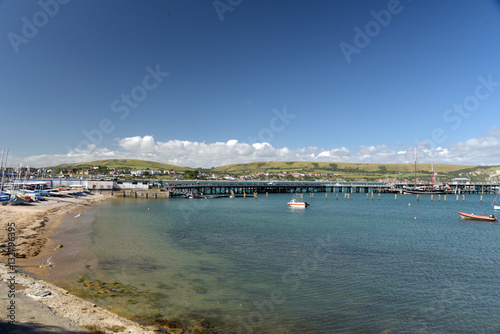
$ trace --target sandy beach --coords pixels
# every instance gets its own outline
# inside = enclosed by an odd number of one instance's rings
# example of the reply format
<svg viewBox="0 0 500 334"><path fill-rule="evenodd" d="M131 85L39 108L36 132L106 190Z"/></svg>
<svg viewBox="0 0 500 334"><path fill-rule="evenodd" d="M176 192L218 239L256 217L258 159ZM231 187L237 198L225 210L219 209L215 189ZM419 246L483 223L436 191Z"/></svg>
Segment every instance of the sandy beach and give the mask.
<svg viewBox="0 0 500 334"><path fill-rule="evenodd" d="M95 193L88 196L79 197L51 198L46 201L25 205L15 206L6 205L0 207L0 271L1 280L0 285L0 332L7 333L154 333L155 328L141 326L133 321L123 318L78 297L55 285L26 274L26 272L37 274L50 265L49 259L57 247L50 238L65 216L77 214L88 207L113 197L108 193Z"/></svg>

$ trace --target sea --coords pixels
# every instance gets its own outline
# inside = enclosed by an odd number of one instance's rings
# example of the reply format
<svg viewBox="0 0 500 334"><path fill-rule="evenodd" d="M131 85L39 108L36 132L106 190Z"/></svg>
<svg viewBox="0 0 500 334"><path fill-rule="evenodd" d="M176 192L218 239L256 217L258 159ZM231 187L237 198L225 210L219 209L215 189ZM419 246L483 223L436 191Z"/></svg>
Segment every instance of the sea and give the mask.
<svg viewBox="0 0 500 334"><path fill-rule="evenodd" d="M259 194L258 198L170 199L115 199L104 202L63 223L67 233L85 233L88 254L82 255L75 251L75 257L87 256L94 260L78 273L59 279L58 283L85 295L84 279L109 284L124 293L112 296L88 293L86 297L119 314L137 319L149 316L188 323L204 319L223 333L500 333L500 224L461 220L458 211L479 214L495 214L491 205L496 195L443 196L414 195L374 194L373 199L362 193L314 193L301 195L311 206L305 209L287 207L292 194ZM62 263L56 254L52 260L56 270ZM83 226L72 230L71 226Z"/></svg>

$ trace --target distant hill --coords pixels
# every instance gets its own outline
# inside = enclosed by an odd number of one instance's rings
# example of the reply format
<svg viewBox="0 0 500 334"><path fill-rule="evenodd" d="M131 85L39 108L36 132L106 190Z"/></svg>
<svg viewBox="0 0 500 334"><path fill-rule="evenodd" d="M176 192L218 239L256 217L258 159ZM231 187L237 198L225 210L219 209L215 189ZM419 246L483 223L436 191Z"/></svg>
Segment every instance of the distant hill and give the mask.
<svg viewBox="0 0 500 334"><path fill-rule="evenodd" d="M241 175L255 174L265 172L272 173L287 172L327 174L333 174L335 178L350 181L360 180L373 181L386 178L402 180L414 178L414 164L380 164L358 163L312 162L300 161L268 161L266 162L257 162L242 164L235 164L223 166L212 169L213 172ZM434 164L434 171L440 181L450 181L454 178L459 177L468 177L475 181L490 181L491 177L500 176L500 166L478 166L456 165ZM417 175L420 180L430 180L431 176L431 164L417 164Z"/></svg>
<svg viewBox="0 0 500 334"><path fill-rule="evenodd" d="M110 159L106 160L102 160L80 163L64 164L56 166L46 167L52 169L59 170L64 169L68 170L75 169L79 170L84 169L88 169L94 166L106 167L111 168L125 168L136 169L140 170L149 168L151 170L167 170L186 171L193 170L193 168L184 167L156 162L150 161L131 159Z"/></svg>
<svg viewBox="0 0 500 334"><path fill-rule="evenodd" d="M210 174L249 175L260 173L296 173L329 174L328 179L351 181L374 181L387 179L392 180L414 180L414 164L380 164L358 163L313 162L301 161L265 161L241 164L232 164L210 169L200 170ZM477 182L500 181L500 166L477 166L434 164L434 168L438 181L448 182L457 177L465 177ZM161 170L192 171L196 169L150 161L131 159L110 159L82 163L66 164L48 167L57 170L88 169L94 166L113 168L120 168ZM417 175L420 180L431 181L431 164L417 164Z"/></svg>

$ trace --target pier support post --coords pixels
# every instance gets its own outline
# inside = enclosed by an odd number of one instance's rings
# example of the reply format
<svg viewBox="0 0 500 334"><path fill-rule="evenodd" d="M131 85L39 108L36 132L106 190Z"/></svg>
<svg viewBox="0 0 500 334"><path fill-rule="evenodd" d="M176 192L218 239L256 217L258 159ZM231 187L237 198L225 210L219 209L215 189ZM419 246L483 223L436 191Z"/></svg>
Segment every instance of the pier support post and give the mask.
<svg viewBox="0 0 500 334"><path fill-rule="evenodd" d="M456 199L457 203L459 200L459 195L457 194Z"/></svg>
<svg viewBox="0 0 500 334"><path fill-rule="evenodd" d="M347 194L347 199L350 200L350 194Z"/></svg>
<svg viewBox="0 0 500 334"><path fill-rule="evenodd" d="M329 193L325 192L325 199L328 199L328 194Z"/></svg>
<svg viewBox="0 0 500 334"><path fill-rule="evenodd" d="M397 201L397 194L395 194L395 201Z"/></svg>
<svg viewBox="0 0 500 334"><path fill-rule="evenodd" d="M483 195L481 195L480 198L480 202L483 202Z"/></svg>
<svg viewBox="0 0 500 334"><path fill-rule="evenodd" d="M433 194L431 194L431 201L433 201Z"/></svg>
<svg viewBox="0 0 500 334"><path fill-rule="evenodd" d="M465 201L465 194L463 194L462 197L463 201Z"/></svg>
<svg viewBox="0 0 500 334"><path fill-rule="evenodd" d="M336 193L336 200L338 200L338 193Z"/></svg>
<svg viewBox="0 0 500 334"><path fill-rule="evenodd" d="M445 193L444 198L445 203L447 200L447 195Z"/></svg>
<svg viewBox="0 0 500 334"><path fill-rule="evenodd" d="M245 200L246 198L246 192L243 192L243 196Z"/></svg>
<svg viewBox="0 0 500 334"><path fill-rule="evenodd" d="M381 197L379 192L378 195L378 200L380 200L380 196Z"/></svg>
<svg viewBox="0 0 500 334"><path fill-rule="evenodd" d="M417 197L417 201L419 201L419 195L417 193L416 199Z"/></svg>
<svg viewBox="0 0 500 334"><path fill-rule="evenodd" d="M441 201L441 195L438 195L438 201Z"/></svg>
<svg viewBox="0 0 500 334"><path fill-rule="evenodd" d="M257 194L258 193L254 192L253 196L256 200L257 198Z"/></svg>
<svg viewBox="0 0 500 334"><path fill-rule="evenodd" d="M268 198L268 192L266 192L266 198Z"/></svg>
<svg viewBox="0 0 500 334"><path fill-rule="evenodd" d="M366 198L368 201L369 197L369 193L368 192Z"/></svg>

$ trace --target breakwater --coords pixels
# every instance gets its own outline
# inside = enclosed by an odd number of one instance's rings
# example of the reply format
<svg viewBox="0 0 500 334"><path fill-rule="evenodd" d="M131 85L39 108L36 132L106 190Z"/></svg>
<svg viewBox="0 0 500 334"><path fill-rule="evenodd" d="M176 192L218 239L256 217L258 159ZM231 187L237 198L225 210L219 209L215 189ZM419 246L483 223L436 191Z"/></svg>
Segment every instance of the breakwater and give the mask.
<svg viewBox="0 0 500 334"><path fill-rule="evenodd" d="M157 189L138 190L132 189L129 190L125 190L113 191L112 194L113 195L117 197L138 198L146 198L150 199L159 198L169 198L171 193L162 189L159 190Z"/></svg>

